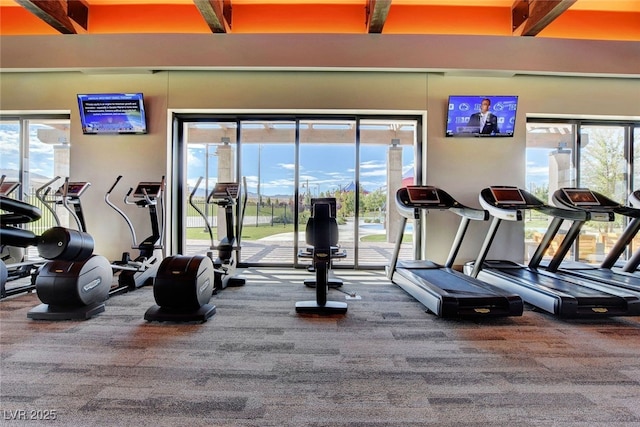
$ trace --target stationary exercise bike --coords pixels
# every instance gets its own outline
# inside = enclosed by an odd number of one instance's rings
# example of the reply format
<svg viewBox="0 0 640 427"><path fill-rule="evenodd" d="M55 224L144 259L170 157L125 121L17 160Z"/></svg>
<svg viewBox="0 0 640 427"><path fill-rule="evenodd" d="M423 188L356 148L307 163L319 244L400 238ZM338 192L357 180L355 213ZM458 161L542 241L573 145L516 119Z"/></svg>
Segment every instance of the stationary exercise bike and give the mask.
<svg viewBox="0 0 640 427"><path fill-rule="evenodd" d="M316 204L321 203L327 203L330 205L331 229L331 260L329 267L328 284L329 288L341 288L344 282L340 279L332 276L331 272L334 259L343 259L347 257L347 251L340 247L338 239L338 227L336 219L337 215L337 200L333 197L327 197L325 198L311 198L311 211L313 212ZM315 251L314 244L314 223L315 219L312 215L308 220L305 231L305 241L308 246L298 251L298 258L303 259L308 259L313 260ZM316 279L306 279L304 283L306 287L316 288ZM311 266L307 269L312 272L316 269L312 260Z"/></svg>
<svg viewBox="0 0 640 427"><path fill-rule="evenodd" d="M162 258L163 259L162 246L164 227L164 213L160 221L158 211L163 214L163 198L165 182L164 176L161 181L149 182L139 182L135 189L130 188L124 198L124 203L128 205L135 205L140 208L148 209L152 234L141 242L137 242L135 229L129 217L109 199L112 192L123 176L118 176L115 182L107 192L103 200L124 219L130 231L132 242L131 248L140 252L133 260L129 252L123 252L121 259L112 263L113 270L118 280L118 285L109 291L111 296L137 289L146 285L152 285Z"/></svg>
<svg viewBox="0 0 640 427"><path fill-rule="evenodd" d="M313 246L313 265L316 276L315 284L316 296L316 301L300 301L295 304L296 312L304 314L344 314L347 310L347 303L335 301L328 301L327 297L329 286L329 272L334 244L338 239L338 229L336 220L331 208L331 201L323 200L315 203L312 210L312 216L307 227L307 242Z"/></svg>
<svg viewBox="0 0 640 427"><path fill-rule="evenodd" d="M189 203L202 217L211 240L210 250L206 256L200 255L192 256L176 255L165 258L160 265L154 283L154 296L156 304L148 309L144 317L146 321L204 322L215 314L216 306L208 303L214 293L227 287L245 285L245 279L235 275L237 264L236 253L240 248L239 243L234 234L241 235L241 226L246 203L246 194L239 218L239 226L234 228L233 208L240 192L238 183L218 183L207 197L205 203L218 205L225 209L226 227L226 235L218 245L214 244L213 234L207 217L193 200L203 178L201 176L190 194ZM213 249L219 251L215 259Z"/></svg>

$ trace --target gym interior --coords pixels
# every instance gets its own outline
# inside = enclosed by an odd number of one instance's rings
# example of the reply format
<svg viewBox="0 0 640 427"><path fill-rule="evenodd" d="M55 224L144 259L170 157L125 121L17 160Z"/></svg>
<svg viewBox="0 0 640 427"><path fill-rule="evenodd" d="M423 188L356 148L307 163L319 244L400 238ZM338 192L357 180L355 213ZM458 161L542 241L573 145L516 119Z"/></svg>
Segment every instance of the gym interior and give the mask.
<svg viewBox="0 0 640 427"><path fill-rule="evenodd" d="M622 271L640 246L638 218L631 196L640 185L640 9L633 7L616 30L609 11L597 12L609 34L516 36L511 34L403 32L367 34L314 31L243 31L241 25L225 34L156 31L65 34L44 32L20 33L16 23L43 19L0 1L0 135L2 180L20 185L2 198L2 248L14 241L34 267L27 275L11 281L12 263L7 261L6 289L26 289L0 298L0 397L3 425L20 425L26 420L48 420L59 425L345 426L504 425L631 426L640 424L640 288L634 288L637 270ZM599 266L625 240L613 272L634 282L628 288L552 271L570 285L616 296L615 309L595 297L569 299L570 291L557 292L543 302L488 275L469 273L486 243L486 258L527 266L543 243L545 260L567 249L566 260ZM447 135L454 96L511 97L517 101L509 135ZM80 95L142 94L145 132L92 132L87 129ZM424 261L428 267L510 299L512 312L497 314L483 292L471 314L445 310L447 300L463 301L470 292L440 292L414 273ZM528 198L530 194L553 206L555 190L591 188L599 209L576 203L558 233L548 234L552 221ZM95 299L67 310L66 287L99 292ZM523 201L482 199L483 189L516 189ZM43 234L56 224L36 225L50 215L48 206L58 213L63 237ZM91 259L104 276L59 273L61 268L91 267ZM465 213L474 218L458 247L451 247ZM562 248L572 220L584 225L572 246ZM518 218L504 221L489 243L492 219L503 213ZM55 246L81 247L82 260L56 250ZM250 6L234 0L237 19ZM389 25L400 13L390 1ZM403 206L399 194L407 188L414 188ZM37 1L17 2L41 9ZM573 306L588 305L585 315Z"/></svg>

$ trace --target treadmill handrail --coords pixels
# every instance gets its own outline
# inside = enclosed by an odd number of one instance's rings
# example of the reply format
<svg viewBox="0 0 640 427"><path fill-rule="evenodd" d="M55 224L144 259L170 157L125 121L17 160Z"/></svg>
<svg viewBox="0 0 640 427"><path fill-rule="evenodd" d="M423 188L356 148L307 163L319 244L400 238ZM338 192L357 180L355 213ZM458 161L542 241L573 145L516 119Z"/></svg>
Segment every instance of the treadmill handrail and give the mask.
<svg viewBox="0 0 640 427"><path fill-rule="evenodd" d="M453 212L464 218L467 218L471 220L487 221L490 216L487 210L470 207L459 204L460 205L449 210Z"/></svg>
<svg viewBox="0 0 640 427"><path fill-rule="evenodd" d="M448 256L444 266L451 268L459 251L470 221L472 220L485 221L489 219L489 212L483 209L474 208L466 206L456 200L447 192L439 188L432 186L414 185L416 186L402 187L396 193L396 206L399 213L403 216L390 268L392 275L396 265L400 246L406 225L406 220L411 218L420 220L420 210L448 210L462 217ZM430 200L412 201L409 196L409 191L414 189L425 193L429 193L434 197L429 197Z"/></svg>
<svg viewBox="0 0 640 427"><path fill-rule="evenodd" d="M587 221L592 220L593 216L592 212L572 210L563 208L556 207L544 204L544 205L534 209L535 210L549 216L571 221Z"/></svg>

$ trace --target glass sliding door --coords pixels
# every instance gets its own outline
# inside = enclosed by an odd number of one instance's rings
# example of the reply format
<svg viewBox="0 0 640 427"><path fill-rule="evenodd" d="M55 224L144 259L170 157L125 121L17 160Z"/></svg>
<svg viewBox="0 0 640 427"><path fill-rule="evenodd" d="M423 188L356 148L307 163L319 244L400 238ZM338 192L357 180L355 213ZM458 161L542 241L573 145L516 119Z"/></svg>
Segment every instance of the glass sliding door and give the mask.
<svg viewBox="0 0 640 427"><path fill-rule="evenodd" d="M544 202L551 204L551 196L558 189L564 187L572 187L576 185L576 167L575 162L576 148L576 125L569 123L548 123L527 123L526 152L526 182L527 190ZM524 222L525 240L525 261L529 261L539 244L550 223L550 217L541 213L529 210ZM562 231L554 240L544 257L553 257L562 239ZM563 226L564 233L569 226L566 222Z"/></svg>
<svg viewBox="0 0 640 427"><path fill-rule="evenodd" d="M628 196L628 177L625 127L616 125L582 125L580 136L580 166L579 185L598 192L615 201L626 204ZM585 224L580 239L580 246L579 253L580 259L590 259L584 251L595 252L595 261L602 261L603 256L609 252L621 234L627 223L626 218L617 214L615 221L611 222L590 221ZM587 246L584 241L587 237L591 240L595 240L592 247Z"/></svg>
<svg viewBox="0 0 640 427"><path fill-rule="evenodd" d="M586 187L598 192L622 204L626 205L629 193L638 182L638 162L640 150L638 146L638 131L632 124L627 123L574 120L564 122L537 119L527 122L526 175L527 188L535 195L550 204L553 192L562 187ZM581 233L567 259L599 265L617 240L629 221L618 214L613 222L588 221L582 228ZM549 223L549 219L543 215L529 212L525 221L525 261L532 255ZM570 224L566 221L560 232L545 255L552 257ZM633 246L637 246L637 236Z"/></svg>
<svg viewBox="0 0 640 427"><path fill-rule="evenodd" d="M183 139L185 146L185 165L186 187L182 193L182 208L185 213L184 236L186 243L186 254L205 254L225 236L226 232L224 209L213 203L206 203L207 197L218 182L231 182L236 181L237 133L237 124L233 121L200 121L183 123ZM190 194L193 193L192 201L196 208L189 203ZM211 236L206 226L207 221L211 228Z"/></svg>
<svg viewBox="0 0 640 427"><path fill-rule="evenodd" d="M240 122L241 148L241 175L246 178L248 195L242 230L242 242L241 261L254 265L268 264L273 265L292 265L295 261L295 156L296 122L287 120L246 120Z"/></svg>
<svg viewBox="0 0 640 427"><path fill-rule="evenodd" d="M355 245L357 193L361 189L356 177L356 121L351 119L321 120L305 120L300 120L299 156L298 221L299 226L298 239L300 247L306 247L305 232L306 224L311 212L311 202L314 197L335 197L337 202L337 218L339 233L339 245L346 250L346 258L336 260L333 267L346 266L352 267L355 263Z"/></svg>
<svg viewBox="0 0 640 427"><path fill-rule="evenodd" d="M420 181L420 169L415 167L420 145L418 140L419 118L411 118L305 115L190 117L177 118L175 148L174 155L182 159L174 171L178 187L174 193L181 210L177 216L184 218L174 238L186 244L183 254L205 253L212 246L203 215L213 228L213 247L217 244L225 232L223 210L205 203L206 196L218 181L247 181L243 192L247 197L246 206L239 199L239 207L243 207L241 234L239 261L242 265L269 266L304 266L310 263L309 258L298 258L298 251L307 247L305 232L313 198L331 197L336 199L340 246L346 250L347 256L334 262L334 268L381 268L388 264L398 232L399 218L394 207L395 193L402 186ZM412 257L412 224L408 225L403 247L403 256ZM189 196L199 182L193 198L196 208L188 205Z"/></svg>
<svg viewBox="0 0 640 427"><path fill-rule="evenodd" d="M415 169L415 152L417 137L417 124L416 120L362 119L360 123L359 168L359 181L361 185L359 196L358 213L358 266L369 267L385 265L392 255L394 245L399 235L400 216L395 208L395 194L399 188L409 185L417 184ZM413 220L408 220L402 242L400 259L411 259L413 252L412 232L413 228Z"/></svg>

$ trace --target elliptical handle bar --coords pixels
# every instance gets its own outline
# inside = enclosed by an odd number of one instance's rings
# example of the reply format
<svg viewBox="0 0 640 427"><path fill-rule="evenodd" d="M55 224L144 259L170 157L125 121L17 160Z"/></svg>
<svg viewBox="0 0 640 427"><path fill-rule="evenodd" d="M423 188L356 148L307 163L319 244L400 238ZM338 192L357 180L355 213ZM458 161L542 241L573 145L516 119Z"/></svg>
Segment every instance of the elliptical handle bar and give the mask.
<svg viewBox="0 0 640 427"><path fill-rule="evenodd" d="M86 232L86 230L76 212L72 209L70 207L68 203L68 195L69 177L66 177L63 185L62 202L63 207L66 209L73 218L77 225L79 231Z"/></svg>
<svg viewBox="0 0 640 427"><path fill-rule="evenodd" d="M107 192L106 194L109 195L113 190L122 178L124 176L120 175L119 175L114 183Z"/></svg>
<svg viewBox="0 0 640 427"><path fill-rule="evenodd" d="M115 182L108 191L105 195L104 199L108 206L109 206L113 209L124 219L128 226L132 239L132 248L137 247L137 240L134 227L131 221L127 215L118 207L112 202L109 199L110 194L121 179L122 175L117 177ZM128 194L130 194L133 189L130 189ZM125 197L125 203L126 201L126 195Z"/></svg>
<svg viewBox="0 0 640 427"><path fill-rule="evenodd" d="M124 203L127 204L131 205L136 204L135 202L131 202L129 199L130 196L134 189L132 188L134 187L130 187L124 198Z"/></svg>
<svg viewBox="0 0 640 427"><path fill-rule="evenodd" d="M165 238L166 222L166 215L164 203L164 196L166 188L166 182L164 174L161 179L160 193L158 198L158 202L160 206L161 219L160 224L160 236L159 241L160 243L159 248L164 249L163 243Z"/></svg>
<svg viewBox="0 0 640 427"><path fill-rule="evenodd" d="M52 215L53 219L57 226L61 224L58 216L54 208L50 205L46 199L47 195L51 192L51 185L60 178L60 176L56 176L50 180L36 190L35 193L36 198L47 208ZM41 193L44 191L44 194Z"/></svg>
<svg viewBox="0 0 640 427"><path fill-rule="evenodd" d="M213 233L210 224L206 215L193 201L194 196L198 189L203 178L204 177L200 176L197 181L194 187L189 196L188 201L194 210L203 218L207 231L209 235L211 244L211 248L213 249L214 243Z"/></svg>
<svg viewBox="0 0 640 427"><path fill-rule="evenodd" d="M244 217L248 200L247 180L245 175L242 178L242 185L244 192L242 196L243 200L242 201L242 210L239 215L239 219L237 225L236 236L238 243L239 248L241 243L241 238L243 226Z"/></svg>

